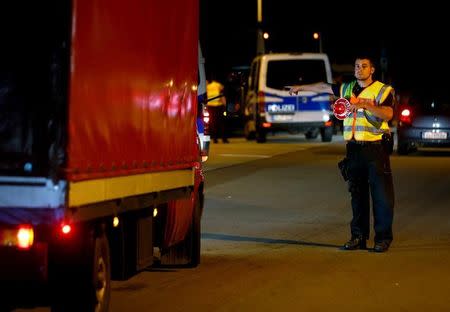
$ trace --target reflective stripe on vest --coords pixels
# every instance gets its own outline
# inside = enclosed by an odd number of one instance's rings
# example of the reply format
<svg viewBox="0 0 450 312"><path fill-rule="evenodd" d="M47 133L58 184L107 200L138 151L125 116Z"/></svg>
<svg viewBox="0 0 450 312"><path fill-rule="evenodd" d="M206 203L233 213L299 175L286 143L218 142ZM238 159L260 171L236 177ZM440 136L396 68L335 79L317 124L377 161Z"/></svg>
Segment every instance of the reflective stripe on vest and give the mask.
<svg viewBox="0 0 450 312"><path fill-rule="evenodd" d="M354 139L358 141L377 141L382 139L382 134L389 132L388 122L375 116L367 110L359 110L356 115L352 113L344 120L344 140L351 140L354 133ZM378 81L375 81L360 93L357 98L361 98L375 100L375 105L382 103L393 90L390 86L384 84ZM356 81L349 83L344 83L341 87L341 96L349 98L354 95L352 91Z"/></svg>
<svg viewBox="0 0 450 312"><path fill-rule="evenodd" d="M356 82L356 80L353 81L349 83L343 83L341 86L340 91L341 97L343 97L349 99L351 98L353 87L355 86Z"/></svg>

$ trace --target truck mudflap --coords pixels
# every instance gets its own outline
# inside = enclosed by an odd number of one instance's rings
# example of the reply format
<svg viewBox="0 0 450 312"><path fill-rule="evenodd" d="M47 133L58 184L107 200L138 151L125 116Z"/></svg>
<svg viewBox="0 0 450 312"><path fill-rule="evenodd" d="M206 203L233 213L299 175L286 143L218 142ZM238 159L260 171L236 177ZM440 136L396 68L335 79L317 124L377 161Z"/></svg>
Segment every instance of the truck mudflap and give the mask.
<svg viewBox="0 0 450 312"><path fill-rule="evenodd" d="M163 245L164 248L170 247L184 240L189 229L191 225L194 208L194 193L192 193L190 198L174 200L168 203L166 225L164 236Z"/></svg>

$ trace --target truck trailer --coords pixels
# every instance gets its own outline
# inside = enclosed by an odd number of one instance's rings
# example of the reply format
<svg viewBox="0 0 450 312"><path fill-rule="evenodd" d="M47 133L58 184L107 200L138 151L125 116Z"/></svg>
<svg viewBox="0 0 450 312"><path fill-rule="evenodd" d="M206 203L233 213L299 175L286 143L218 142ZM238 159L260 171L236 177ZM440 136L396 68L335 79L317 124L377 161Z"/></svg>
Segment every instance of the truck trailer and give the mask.
<svg viewBox="0 0 450 312"><path fill-rule="evenodd" d="M200 112L197 99L198 81L198 47L199 5L197 0L160 1L156 0L45 0L41 1L9 1L3 4L0 13L2 44L0 51L0 255L1 307L11 297L22 301L25 288L44 289L52 311L109 311L111 279L124 280L152 265L196 267L200 261L200 220L203 208L204 177L202 171L202 156L197 122Z"/></svg>

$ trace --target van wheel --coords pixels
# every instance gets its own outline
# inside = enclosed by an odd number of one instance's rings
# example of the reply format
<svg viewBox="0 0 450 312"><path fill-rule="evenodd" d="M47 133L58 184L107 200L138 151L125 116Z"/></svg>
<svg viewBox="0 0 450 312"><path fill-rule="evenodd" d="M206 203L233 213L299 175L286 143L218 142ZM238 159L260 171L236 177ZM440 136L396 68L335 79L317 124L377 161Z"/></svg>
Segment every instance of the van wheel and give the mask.
<svg viewBox="0 0 450 312"><path fill-rule="evenodd" d="M333 128L331 127L323 127L325 128L321 128L321 138L322 142L331 142L332 140L333 132Z"/></svg>
<svg viewBox="0 0 450 312"><path fill-rule="evenodd" d="M257 143L265 143L267 140L267 134L266 130L262 128L258 128L256 132L256 139Z"/></svg>
<svg viewBox="0 0 450 312"><path fill-rule="evenodd" d="M305 138L308 139L315 139L317 138L319 133L318 130L310 130L312 131L307 131L305 134Z"/></svg>

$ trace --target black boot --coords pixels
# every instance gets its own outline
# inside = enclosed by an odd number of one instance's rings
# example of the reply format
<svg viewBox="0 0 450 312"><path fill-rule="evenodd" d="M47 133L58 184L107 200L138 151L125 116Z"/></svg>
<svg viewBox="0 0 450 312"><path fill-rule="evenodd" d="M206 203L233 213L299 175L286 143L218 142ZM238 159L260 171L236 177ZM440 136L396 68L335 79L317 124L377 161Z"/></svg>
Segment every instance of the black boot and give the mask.
<svg viewBox="0 0 450 312"><path fill-rule="evenodd" d="M390 242L388 241L377 241L375 243L373 251L376 252L384 252L388 250L390 246Z"/></svg>
<svg viewBox="0 0 450 312"><path fill-rule="evenodd" d="M343 249L347 250L366 249L366 239L361 236L352 236L352 238L347 242L343 245Z"/></svg>

